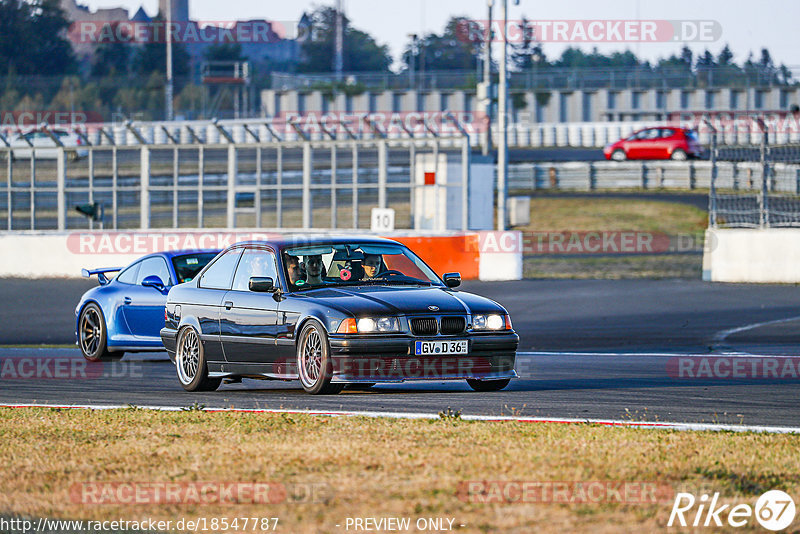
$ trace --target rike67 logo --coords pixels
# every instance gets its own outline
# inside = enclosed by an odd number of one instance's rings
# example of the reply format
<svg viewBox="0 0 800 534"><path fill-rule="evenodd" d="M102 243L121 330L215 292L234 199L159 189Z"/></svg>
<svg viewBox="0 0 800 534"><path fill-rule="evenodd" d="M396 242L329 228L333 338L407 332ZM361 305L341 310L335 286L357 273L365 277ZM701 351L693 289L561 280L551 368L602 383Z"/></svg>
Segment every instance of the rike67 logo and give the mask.
<svg viewBox="0 0 800 534"><path fill-rule="evenodd" d="M726 524L730 527L742 527L752 523L753 519L764 528L773 531L779 531L788 528L793 522L796 512L795 504L791 496L781 490L771 490L766 492L758 498L753 508L750 504L722 504L718 501L720 496L718 492L711 496L704 494L698 499L691 493L677 493L667 526L696 527L722 527Z"/></svg>

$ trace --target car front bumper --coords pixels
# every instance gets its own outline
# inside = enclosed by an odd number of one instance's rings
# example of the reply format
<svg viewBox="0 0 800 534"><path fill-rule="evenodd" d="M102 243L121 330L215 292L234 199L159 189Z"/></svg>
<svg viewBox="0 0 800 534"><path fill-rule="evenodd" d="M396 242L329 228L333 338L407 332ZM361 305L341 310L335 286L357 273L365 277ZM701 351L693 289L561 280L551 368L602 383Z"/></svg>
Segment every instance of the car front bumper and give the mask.
<svg viewBox="0 0 800 534"><path fill-rule="evenodd" d="M407 380L432 380L471 379L492 380L518 377L514 369L519 336L513 332L504 332L441 337L417 338L405 335L389 336L343 336L331 335L329 339L333 369L333 382L401 382ZM414 355L415 341L439 340L468 340L468 353L459 355Z"/></svg>

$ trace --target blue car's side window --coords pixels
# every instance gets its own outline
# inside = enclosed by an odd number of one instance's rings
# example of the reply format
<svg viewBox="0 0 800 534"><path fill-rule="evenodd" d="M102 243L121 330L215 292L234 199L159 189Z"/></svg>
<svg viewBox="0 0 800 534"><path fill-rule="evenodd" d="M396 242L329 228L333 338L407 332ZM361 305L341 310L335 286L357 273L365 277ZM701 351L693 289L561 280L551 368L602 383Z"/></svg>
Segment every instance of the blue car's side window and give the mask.
<svg viewBox="0 0 800 534"><path fill-rule="evenodd" d="M202 276L199 283L199 287L203 288L218 289L230 289L233 276L235 270L242 251L241 247L230 250L217 259L213 264L211 264Z"/></svg>
<svg viewBox="0 0 800 534"><path fill-rule="evenodd" d="M118 275L116 280L121 283L128 284L136 284L137 277L141 262L137 262L127 268L123 272Z"/></svg>
<svg viewBox="0 0 800 534"><path fill-rule="evenodd" d="M161 280L166 287L172 285L168 267L164 259L160 257L152 257L142 261L136 281L136 285L141 285L142 281L148 276L157 275Z"/></svg>

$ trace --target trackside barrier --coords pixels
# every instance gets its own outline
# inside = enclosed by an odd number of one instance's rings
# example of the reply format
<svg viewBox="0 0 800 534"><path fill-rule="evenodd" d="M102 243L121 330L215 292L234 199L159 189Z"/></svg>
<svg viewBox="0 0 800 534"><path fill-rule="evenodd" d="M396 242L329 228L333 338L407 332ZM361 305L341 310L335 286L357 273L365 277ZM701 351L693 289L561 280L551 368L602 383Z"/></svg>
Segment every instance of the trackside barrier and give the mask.
<svg viewBox="0 0 800 534"><path fill-rule="evenodd" d="M331 232L323 230L301 233L284 230L276 231L259 229L205 230L191 231L186 230L166 231L155 230L118 232L96 231L55 232L40 231L0 232L0 277L46 278L51 277L79 277L82 268L121 267L146 254L166 250L201 248L223 248L236 242L267 239L285 234L312 236ZM519 231L489 232L444 233L396 232L385 235L409 246L440 275L446 272L461 272L463 280L516 280L522 277L522 237Z"/></svg>
<svg viewBox="0 0 800 534"><path fill-rule="evenodd" d="M732 228L727 229L713 228L706 231L705 246L703 261L703 279L707 281L743 283L800 283L800 228L772 228L766 229Z"/></svg>

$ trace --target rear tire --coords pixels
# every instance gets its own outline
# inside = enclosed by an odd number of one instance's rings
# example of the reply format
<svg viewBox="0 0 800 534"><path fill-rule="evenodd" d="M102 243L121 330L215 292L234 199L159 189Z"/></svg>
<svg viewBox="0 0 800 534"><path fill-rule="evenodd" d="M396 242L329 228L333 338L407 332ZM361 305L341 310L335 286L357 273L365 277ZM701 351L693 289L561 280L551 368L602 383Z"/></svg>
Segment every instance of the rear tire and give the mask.
<svg viewBox="0 0 800 534"><path fill-rule="evenodd" d="M309 320L304 326L298 339L297 348L297 362L299 378L305 391L310 394L337 394L342 391L344 384L331 384L333 374L333 367L330 355L330 349L327 334L321 324L314 320Z"/></svg>
<svg viewBox="0 0 800 534"><path fill-rule="evenodd" d="M611 155L611 159L614 161L625 161L627 160L627 156L625 152L624 151L620 149L616 149Z"/></svg>
<svg viewBox="0 0 800 534"><path fill-rule="evenodd" d="M186 391L215 391L220 385L223 378L209 378L207 364L205 360L203 346L198 334L192 326L182 328L178 336L175 362L178 378L181 385Z"/></svg>
<svg viewBox="0 0 800 534"><path fill-rule="evenodd" d="M89 303L82 309L78 324L78 344L85 359L91 362L114 361L120 360L124 353L119 352L115 353L109 351L107 345L107 328L102 311L98 305L94 303Z"/></svg>
<svg viewBox="0 0 800 534"><path fill-rule="evenodd" d="M687 159L687 155L685 151L681 149L675 149L671 155L671 159L677 161L686 161Z"/></svg>
<svg viewBox="0 0 800 534"><path fill-rule="evenodd" d="M474 391L485 392L498 391L503 389L510 383L510 379L490 380L467 379L467 383Z"/></svg>

